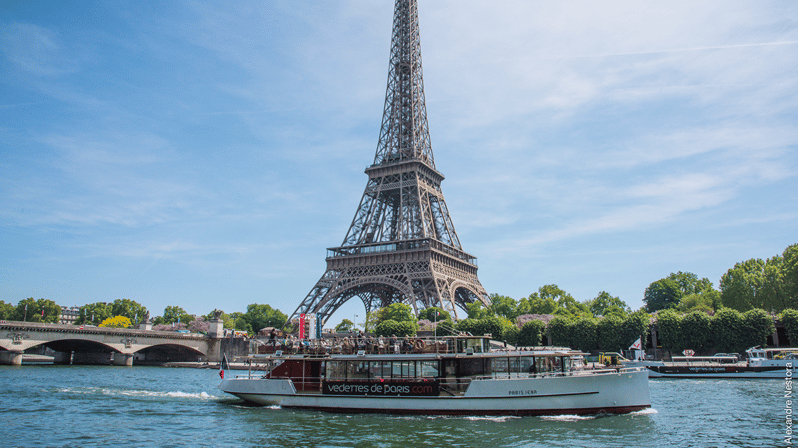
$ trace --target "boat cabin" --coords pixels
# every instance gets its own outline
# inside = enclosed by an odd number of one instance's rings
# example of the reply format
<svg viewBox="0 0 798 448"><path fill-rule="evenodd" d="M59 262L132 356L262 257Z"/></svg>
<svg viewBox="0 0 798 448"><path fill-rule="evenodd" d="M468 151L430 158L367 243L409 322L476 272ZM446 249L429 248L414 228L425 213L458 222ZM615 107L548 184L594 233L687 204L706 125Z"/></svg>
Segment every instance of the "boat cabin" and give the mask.
<svg viewBox="0 0 798 448"><path fill-rule="evenodd" d="M311 393L357 395L462 395L472 380L491 378L524 378L547 375L566 375L582 365L574 365L571 357L583 354L566 349L550 349L489 351L489 337L458 336L437 339L443 342L446 350L436 353L376 353L360 350L355 354L299 354L268 357L263 364L255 366L266 371L262 378L273 379L283 378L291 379L298 393ZM434 343L425 345L439 346Z"/></svg>

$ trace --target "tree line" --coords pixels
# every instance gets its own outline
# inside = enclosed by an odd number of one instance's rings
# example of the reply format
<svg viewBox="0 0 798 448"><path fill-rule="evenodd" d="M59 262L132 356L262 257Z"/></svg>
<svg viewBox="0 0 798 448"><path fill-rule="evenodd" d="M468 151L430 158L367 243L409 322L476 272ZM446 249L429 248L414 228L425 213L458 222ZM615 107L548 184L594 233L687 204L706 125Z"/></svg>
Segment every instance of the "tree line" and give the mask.
<svg viewBox="0 0 798 448"><path fill-rule="evenodd" d="M74 321L74 325L92 325L104 327L127 328L138 325L148 314L147 308L136 301L122 298L111 302L97 302L83 305L79 309L78 318ZM265 327L283 328L287 320L287 315L267 304L249 304L246 312L221 313L220 317L223 322L223 328L243 331L252 334ZM58 323L63 309L52 300L28 298L21 301L16 305L0 300L0 320L8 320L47 323ZM214 317L214 309L205 315L191 315L180 306L166 306L162 315L150 319L154 330L188 329L193 332L204 332L208 330L208 321Z"/></svg>
<svg viewBox="0 0 798 448"><path fill-rule="evenodd" d="M736 351L761 343L772 331L764 317L779 311L791 341L798 341L798 325L791 327L798 319L793 314L798 307L798 244L794 244L769 259L751 259L736 264L722 276L717 290L710 280L689 272L678 272L653 282L646 288L643 299L644 307L634 312L623 300L605 291L586 301L579 301L555 284L544 285L535 292L519 300L493 293L487 306L478 301L467 305L467 317L455 322L447 311L437 308L422 309L416 317L408 305L397 303L367 314L362 327L367 331L385 335L410 336L421 330L430 330L441 334L463 332L474 334L490 334L496 339L523 346L539 345L546 334L551 344L567 346L587 351L600 350L613 351L625 348L639 337L648 335L652 314L656 315L663 347L673 351L688 348L699 351L714 346L724 351ZM245 312L221 313L224 328L239 330L252 334L265 327L283 328L288 318L283 312L265 304L249 304ZM107 320L119 316L127 317L133 326L141 321L148 309L130 299L120 299L111 303L99 302L82 306L76 324L100 325ZM0 301L0 319L39 322L58 322L60 307L51 300L27 298L14 305ZM214 311L202 316L190 315L180 306L167 306L162 315L153 318L154 329L182 328L203 332ZM345 318L335 329L340 331L353 330L356 324Z"/></svg>
<svg viewBox="0 0 798 448"><path fill-rule="evenodd" d="M724 307L743 312L755 309L762 309L777 313L787 309L798 309L798 243L787 247L782 254L765 259L755 258L737 263L720 277L719 289L714 288L712 282L706 278L699 279L695 274L678 272L651 283L645 291L643 301L648 312L653 312L664 309L675 309L685 314L697 310L713 313Z"/></svg>

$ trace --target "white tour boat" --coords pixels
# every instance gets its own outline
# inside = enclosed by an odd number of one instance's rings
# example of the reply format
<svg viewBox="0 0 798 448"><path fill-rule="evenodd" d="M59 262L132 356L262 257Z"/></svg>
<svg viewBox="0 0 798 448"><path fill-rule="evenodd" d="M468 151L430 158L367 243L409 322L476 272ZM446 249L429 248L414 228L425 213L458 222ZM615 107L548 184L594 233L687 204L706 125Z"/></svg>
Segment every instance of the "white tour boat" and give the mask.
<svg viewBox="0 0 798 448"><path fill-rule="evenodd" d="M490 350L489 338L459 336L426 341L419 339L407 341L352 341L339 347L334 344L304 349L305 353L288 354L278 351L263 358L249 359L252 367L246 375L224 377L219 387L223 391L255 404L328 411L419 414L478 415L521 415L627 413L650 407L647 370L643 368L587 369L581 360L582 353L568 349Z"/></svg>

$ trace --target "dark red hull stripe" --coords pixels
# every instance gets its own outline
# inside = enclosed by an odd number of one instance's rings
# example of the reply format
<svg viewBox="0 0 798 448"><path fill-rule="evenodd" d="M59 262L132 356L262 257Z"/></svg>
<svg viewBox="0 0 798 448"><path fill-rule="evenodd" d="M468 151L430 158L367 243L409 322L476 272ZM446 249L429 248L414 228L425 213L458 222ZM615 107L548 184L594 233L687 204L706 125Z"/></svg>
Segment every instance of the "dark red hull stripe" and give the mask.
<svg viewBox="0 0 798 448"><path fill-rule="evenodd" d="M550 409L501 410L431 410L409 409L355 409L349 408L345 409L332 407L298 406L284 406L284 408L312 410L336 413L368 413L414 415L481 415L504 416L524 416L547 415L585 415L608 414L624 414L650 408L650 404L633 406L590 408Z"/></svg>
<svg viewBox="0 0 798 448"><path fill-rule="evenodd" d="M494 396L488 397L476 397L454 396L447 397L433 396L404 396L382 395L336 395L314 394L302 394L299 396L308 397L332 397L352 399L375 398L382 398L388 400L396 399L407 400L431 400L429 399L457 400L468 399L466 400L485 399L499 399L503 400L508 399L539 398L545 398L580 395L589 395L598 394L598 391L590 391L588 392L574 392L570 393L530 395L506 396L498 397ZM248 394L241 391L241 395L279 396L287 396L283 394ZM228 392L237 396L238 393Z"/></svg>

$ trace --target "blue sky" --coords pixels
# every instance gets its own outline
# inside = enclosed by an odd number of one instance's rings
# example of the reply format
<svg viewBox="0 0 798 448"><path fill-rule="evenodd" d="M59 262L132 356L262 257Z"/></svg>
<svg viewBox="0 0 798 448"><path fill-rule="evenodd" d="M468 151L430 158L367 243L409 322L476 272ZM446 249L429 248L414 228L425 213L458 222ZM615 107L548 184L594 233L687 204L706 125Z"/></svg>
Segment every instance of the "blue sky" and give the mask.
<svg viewBox="0 0 798 448"><path fill-rule="evenodd" d="M377 142L387 78L393 2L372 0L233 2L37 2L5 0L0 7L0 297L13 304L26 297L47 298L67 306L126 298L141 302L156 316L171 304L195 313L243 311L249 303L267 303L290 315L325 270L326 247L340 246L362 195ZM436 167L447 177L441 185L463 248L479 258L479 278L488 291L520 299L546 284L556 284L584 302L604 290L638 308L647 285L675 271L689 271L715 282L737 261L775 256L798 238L798 3L785 1L741 2L565 2L421 0L419 7L427 109ZM331 321L364 314L362 304L351 300Z"/></svg>

